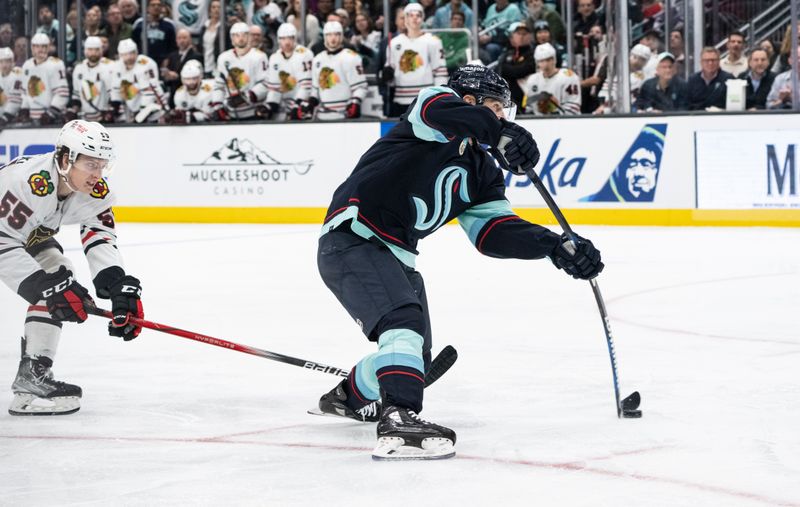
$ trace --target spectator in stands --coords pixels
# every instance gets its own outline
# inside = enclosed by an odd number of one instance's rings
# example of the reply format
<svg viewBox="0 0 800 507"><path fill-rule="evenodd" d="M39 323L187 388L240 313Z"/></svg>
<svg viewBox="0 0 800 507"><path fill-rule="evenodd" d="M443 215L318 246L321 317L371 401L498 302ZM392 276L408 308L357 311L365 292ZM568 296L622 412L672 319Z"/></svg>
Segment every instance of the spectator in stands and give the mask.
<svg viewBox="0 0 800 507"><path fill-rule="evenodd" d="M384 76L383 72L386 66L387 47L390 40L402 34L406 31L405 24L404 6L399 6L394 8L394 25L397 30L393 33L390 32L390 37L386 37L381 40L377 55L373 64L373 69L379 81L387 84L379 87L379 92L382 97L384 108L384 116L390 116L391 105L394 99L394 87L390 86L391 77Z"/></svg>
<svg viewBox="0 0 800 507"><path fill-rule="evenodd" d="M49 4L44 3L39 6L38 13L38 17L39 25L36 30L36 33L43 33L49 37L51 41L58 41L59 21L55 19L54 14Z"/></svg>
<svg viewBox="0 0 800 507"><path fill-rule="evenodd" d="M437 8L435 0L420 0L419 4L420 3L423 7L424 17L425 21L422 25L426 28L432 28ZM452 27L452 19L451 21L451 29Z"/></svg>
<svg viewBox="0 0 800 507"><path fill-rule="evenodd" d="M638 96L641 88L645 80L650 79L655 75L648 74L645 70L646 66L651 58L651 49L645 45L640 43L635 45L630 52L629 59L630 85L631 101L634 102Z"/></svg>
<svg viewBox="0 0 800 507"><path fill-rule="evenodd" d="M140 18L134 23L132 38L139 48L141 54L141 38L142 30L146 30L147 44L147 55L157 62L162 62L169 54L177 49L176 40L175 23L170 19L166 19L162 18L162 5L161 0L148 0L147 7L147 22Z"/></svg>
<svg viewBox="0 0 800 507"><path fill-rule="evenodd" d="M771 70L777 74L780 74L791 68L790 61L792 31L790 24L786 29L784 37L781 46L779 54L775 61ZM800 23L798 26L798 31L800 34Z"/></svg>
<svg viewBox="0 0 800 507"><path fill-rule="evenodd" d="M685 76L685 54L683 32L679 29L673 29L669 35L669 51L675 58L675 65L676 75Z"/></svg>
<svg viewBox="0 0 800 507"><path fill-rule="evenodd" d="M566 57L567 51L565 47L552 40L552 36L548 22L543 20L535 22L533 31L534 37L534 47L543 44L550 44L556 50L556 67L561 68Z"/></svg>
<svg viewBox="0 0 800 507"><path fill-rule="evenodd" d="M328 20L328 16L334 12L335 6L334 0L318 0L316 13L320 24L324 24Z"/></svg>
<svg viewBox="0 0 800 507"><path fill-rule="evenodd" d="M556 52L552 45L545 43L537 46L534 52L538 72L529 77L525 85L526 99L526 111L539 115L580 115L581 101L580 83L576 74L570 69L559 69L556 65Z"/></svg>
<svg viewBox="0 0 800 507"><path fill-rule="evenodd" d="M486 50L489 55L490 62L496 61L499 57L503 50L508 44L507 31L511 24L522 20L523 17L516 3L510 3L509 0L496 0L493 4L489 6L487 13L481 24L483 28L488 29L494 26L496 28L490 30L484 34L479 36L479 44Z"/></svg>
<svg viewBox="0 0 800 507"><path fill-rule="evenodd" d="M203 25L199 36L201 52L203 56L201 60L203 64L205 77L210 78L216 66L216 62L220 53L219 38L221 35L221 4L219 0L211 0L208 7L208 18ZM225 36L225 47L230 48L229 39Z"/></svg>
<svg viewBox="0 0 800 507"><path fill-rule="evenodd" d="M341 4L343 9L346 11L349 21L350 19L351 24L350 28L354 30L355 19L357 15L361 9L359 9L356 0L343 0ZM347 27L343 27L344 29L349 28Z"/></svg>
<svg viewBox="0 0 800 507"><path fill-rule="evenodd" d="M458 29L465 28L466 18L463 12L459 11L455 11L451 13L450 26L451 29Z"/></svg>
<svg viewBox="0 0 800 507"><path fill-rule="evenodd" d="M744 47L745 41L744 36L741 32L736 31L729 33L727 44L728 56L720 62L720 68L734 76L740 75L748 70L748 60L744 56Z"/></svg>
<svg viewBox="0 0 800 507"><path fill-rule="evenodd" d="M21 67L29 57L29 39L25 36L19 36L15 38L13 47L14 59L14 65L20 67Z"/></svg>
<svg viewBox="0 0 800 507"><path fill-rule="evenodd" d="M704 47L701 53L701 70L690 77L688 84L688 92L689 110L717 110L725 108L727 90L725 82L734 76L720 69L720 53L715 47Z"/></svg>
<svg viewBox="0 0 800 507"><path fill-rule="evenodd" d="M270 37L265 37L263 32L260 26L255 24L249 26L250 38L250 47L268 54L272 53L272 45Z"/></svg>
<svg viewBox="0 0 800 507"><path fill-rule="evenodd" d="M543 0L527 0L527 17L525 21L530 33L534 34L534 26L537 21L547 21L553 41L559 44L564 45L566 41L566 31L563 19L554 9L544 4Z"/></svg>
<svg viewBox="0 0 800 507"><path fill-rule="evenodd" d="M751 51L748 57L748 62L749 70L738 76L738 78L747 80L746 97L746 108L749 110L761 110L766 109L767 97L770 91L776 76L769 68L769 57L767 51L760 48L756 48Z"/></svg>
<svg viewBox="0 0 800 507"><path fill-rule="evenodd" d="M82 35L82 40L84 40L90 36L106 36L107 34L106 30L102 23L102 12L99 6L96 5L86 10L84 17L83 24L84 33Z"/></svg>
<svg viewBox="0 0 800 507"><path fill-rule="evenodd" d="M379 48L382 34L373 28L372 19L365 13L356 14L354 27L355 31L350 40L351 45L353 45L364 60L364 68L371 68Z"/></svg>
<svg viewBox="0 0 800 507"><path fill-rule="evenodd" d="M5 47L10 48L13 46L13 38L14 36L13 29L10 23L2 23L0 26L0 49Z"/></svg>
<svg viewBox="0 0 800 507"><path fill-rule="evenodd" d="M637 112L650 112L683 111L688 109L687 84L680 76L676 75L675 58L671 53L664 52L658 55L658 63L656 69L656 76L645 81L642 86L639 95L634 104Z"/></svg>
<svg viewBox="0 0 800 507"><path fill-rule="evenodd" d="M437 9L434 18L432 26L438 29L447 28L451 28L450 21L452 12L459 11L463 12L465 16L465 22L466 26L471 27L473 14L472 9L461 0L451 0Z"/></svg>
<svg viewBox="0 0 800 507"><path fill-rule="evenodd" d="M577 11L574 16L572 21L573 27L573 33L576 39L567 43L574 45L573 46L577 51L581 47L576 43L582 40L582 36L589 33L592 26L598 24L602 25L605 24L603 18L598 14L594 0L578 0Z"/></svg>
<svg viewBox="0 0 800 507"><path fill-rule="evenodd" d="M106 30L108 37L108 49L107 56L112 59L116 59L117 55L117 46L120 40L131 38L132 34L132 26L128 23L124 21L120 7L116 4L111 4L106 13Z"/></svg>
<svg viewBox="0 0 800 507"><path fill-rule="evenodd" d="M180 75L184 65L191 60L202 61L203 57L193 46L190 32L184 28L180 28L176 34L176 50L172 52L162 61L160 70L161 78L171 98L181 84L181 80Z"/></svg>
<svg viewBox="0 0 800 507"><path fill-rule="evenodd" d="M771 39L768 38L763 40L759 43L759 47L767 52L769 60L769 67L771 71L778 56L778 53L775 45Z"/></svg>
<svg viewBox="0 0 800 507"><path fill-rule="evenodd" d="M584 76L580 83L581 87L581 112L585 114L589 114L593 113L600 107L602 102L599 97L602 87L605 82L607 70L606 64L607 54L606 43L602 27L595 25L590 30L589 58L579 70L579 75Z"/></svg>
<svg viewBox="0 0 800 507"><path fill-rule="evenodd" d="M793 69L790 67L789 69L776 76L774 80L769 94L767 98L767 109L792 109L792 77ZM800 45L797 49L798 63L800 63ZM796 70L800 65L795 65Z"/></svg>
<svg viewBox="0 0 800 507"><path fill-rule="evenodd" d="M647 47L650 51L650 58L643 69L647 80L648 79L654 77L657 64L658 64L657 58L661 51L661 41L660 34L654 30L649 30L644 33L639 42L639 43Z"/></svg>
<svg viewBox="0 0 800 507"><path fill-rule="evenodd" d="M269 43L261 44L264 46L274 47L274 41L271 36L276 33L279 26L283 21L283 13L277 2L269 0L254 0L254 12L252 18L252 24L258 26L261 30L261 35L265 42L269 38ZM253 32L251 26L251 45Z"/></svg>
<svg viewBox="0 0 800 507"><path fill-rule="evenodd" d="M136 20L140 18L139 5L137 0L119 0L117 4L121 12L123 18L123 22L133 26Z"/></svg>
<svg viewBox="0 0 800 507"><path fill-rule="evenodd" d="M306 21L305 25L306 33L306 40L302 42L302 29L299 17L301 4L301 0L291 0L290 6L287 9L285 18L287 22L294 24L297 31L300 43L308 47L316 43L320 38L320 23L317 17L306 10Z"/></svg>
<svg viewBox="0 0 800 507"><path fill-rule="evenodd" d="M508 81L511 92L511 97L518 109L522 110L525 93L523 88L527 80L537 69L532 46L532 35L525 22L515 22L509 29L509 47L498 61L497 73Z"/></svg>

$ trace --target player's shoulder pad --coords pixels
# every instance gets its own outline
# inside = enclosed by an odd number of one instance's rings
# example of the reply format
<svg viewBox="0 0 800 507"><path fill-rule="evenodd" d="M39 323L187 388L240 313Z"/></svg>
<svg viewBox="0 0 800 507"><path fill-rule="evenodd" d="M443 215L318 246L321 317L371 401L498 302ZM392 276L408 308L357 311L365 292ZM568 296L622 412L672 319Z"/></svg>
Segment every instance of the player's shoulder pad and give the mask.
<svg viewBox="0 0 800 507"><path fill-rule="evenodd" d="M61 59L55 56L50 56L47 60L55 63L61 63L62 61Z"/></svg>
<svg viewBox="0 0 800 507"><path fill-rule="evenodd" d="M114 60L112 60L106 57L102 57L100 61L100 62L104 64L110 63Z"/></svg>
<svg viewBox="0 0 800 507"><path fill-rule="evenodd" d="M136 63L140 64L141 65L147 65L151 60L150 58L145 55L140 55L138 58Z"/></svg>
<svg viewBox="0 0 800 507"><path fill-rule="evenodd" d="M185 86L182 85L177 88L175 93L181 93L185 91Z"/></svg>
<svg viewBox="0 0 800 507"><path fill-rule="evenodd" d="M11 73L14 74L18 75L22 75L22 68L16 66L12 68Z"/></svg>
<svg viewBox="0 0 800 507"><path fill-rule="evenodd" d="M299 54L303 54L308 51L305 47L301 46L297 46L294 51L295 53Z"/></svg>
<svg viewBox="0 0 800 507"><path fill-rule="evenodd" d="M210 92L211 92L213 88L210 82L204 82L201 84L201 88L203 91Z"/></svg>
<svg viewBox="0 0 800 507"><path fill-rule="evenodd" d="M576 76L575 72L568 68L561 68L560 71L564 76L569 77Z"/></svg>
<svg viewBox="0 0 800 507"><path fill-rule="evenodd" d="M358 54L356 52L348 48L345 48L345 53L351 56L356 56L357 58Z"/></svg>

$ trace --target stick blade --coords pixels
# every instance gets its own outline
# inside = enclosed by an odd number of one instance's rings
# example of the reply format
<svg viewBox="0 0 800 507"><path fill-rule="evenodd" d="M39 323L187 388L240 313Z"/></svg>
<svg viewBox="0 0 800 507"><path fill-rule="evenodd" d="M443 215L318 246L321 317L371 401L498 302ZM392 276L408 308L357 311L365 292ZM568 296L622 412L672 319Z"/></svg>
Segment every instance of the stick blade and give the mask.
<svg viewBox="0 0 800 507"><path fill-rule="evenodd" d="M458 358L458 354L455 348L450 345L446 345L432 361L428 372L425 377L425 386L428 387L432 384L451 368Z"/></svg>
<svg viewBox="0 0 800 507"><path fill-rule="evenodd" d="M627 397L622 400L621 405L622 410L636 410L640 405L641 401L641 397L639 391L635 391Z"/></svg>

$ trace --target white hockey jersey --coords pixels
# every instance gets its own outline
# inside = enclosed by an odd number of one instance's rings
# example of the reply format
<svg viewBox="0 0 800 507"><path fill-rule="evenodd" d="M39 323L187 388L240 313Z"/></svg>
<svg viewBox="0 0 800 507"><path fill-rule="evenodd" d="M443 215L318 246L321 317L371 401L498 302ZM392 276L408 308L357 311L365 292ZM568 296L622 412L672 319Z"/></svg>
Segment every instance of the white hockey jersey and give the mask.
<svg viewBox="0 0 800 507"><path fill-rule="evenodd" d="M0 115L8 117L12 117L16 116L22 104L23 86L23 73L21 67L12 67L11 71L6 76L0 75Z"/></svg>
<svg viewBox="0 0 800 507"><path fill-rule="evenodd" d="M115 63L107 58L101 58L95 66L90 66L87 58L75 66L72 76L72 102L80 102L80 117L90 121L101 121L102 113L110 109L111 91L113 87Z"/></svg>
<svg viewBox="0 0 800 507"><path fill-rule="evenodd" d="M48 109L52 108L59 113L64 111L68 102L69 92L65 69L63 61L55 57L48 57L43 63L37 64L34 58L28 59L23 65L23 91L22 108L29 110L31 119L39 119Z"/></svg>
<svg viewBox="0 0 800 507"><path fill-rule="evenodd" d="M187 117L187 122L191 123L198 122L208 121L213 111L212 103L213 99L213 80L203 80L200 84L196 94L191 94L185 86L180 86L176 91L173 98L175 106L175 110L186 111Z"/></svg>
<svg viewBox="0 0 800 507"><path fill-rule="evenodd" d="M163 110L168 102L168 98L162 87L158 78L159 74L157 65L152 59L145 55L139 55L132 68L128 69L121 59L115 62L111 100L123 102L125 106L125 121L132 122L138 112L146 108Z"/></svg>
<svg viewBox="0 0 800 507"><path fill-rule="evenodd" d="M448 76L442 43L439 37L426 33L413 39L404 34L398 35L391 40L391 44L387 46L387 62L394 70L395 95L394 100L397 104L410 105L418 95L421 89L436 85L445 85L448 80Z"/></svg>
<svg viewBox="0 0 800 507"><path fill-rule="evenodd" d="M62 225L79 224L84 254L87 258L93 279L100 271L113 266L122 267L122 258L116 246L115 222L112 207L114 198L105 179L99 181L91 195L75 192L60 202L56 191L60 183L52 153L28 157L19 157L4 166L0 166L0 279L13 291L19 293L20 285L24 280L42 268L26 250L39 244L54 236ZM20 294L30 301L30 295Z"/></svg>
<svg viewBox="0 0 800 507"><path fill-rule="evenodd" d="M236 54L235 49L231 49L224 52L218 57L213 97L215 108L222 104L232 117L240 119L254 117L256 105L264 102L267 96L267 80L268 60L266 54L258 49L252 48L241 57ZM226 102L227 98L238 93L245 101L237 108L231 108ZM249 99L251 90L256 98L254 102Z"/></svg>
<svg viewBox="0 0 800 507"><path fill-rule="evenodd" d="M541 72L537 72L529 77L525 85L526 101L525 112L531 112L537 115L575 115L580 114L581 102L581 93L580 82L576 74L572 70L561 68L552 77L548 78Z"/></svg>
<svg viewBox="0 0 800 507"><path fill-rule="evenodd" d="M360 103L367 94L367 81L363 72L361 56L349 49L342 49L333 53L326 50L316 55L313 60L312 81L312 94L320 100L317 118L322 119L341 119L345 117L345 111L349 103L354 101Z"/></svg>
<svg viewBox="0 0 800 507"><path fill-rule="evenodd" d="M314 54L305 47L298 45L288 59L279 49L269 59L268 84L269 92L267 98L267 103L280 103L282 110L287 110L290 102L307 100L311 91L311 71Z"/></svg>

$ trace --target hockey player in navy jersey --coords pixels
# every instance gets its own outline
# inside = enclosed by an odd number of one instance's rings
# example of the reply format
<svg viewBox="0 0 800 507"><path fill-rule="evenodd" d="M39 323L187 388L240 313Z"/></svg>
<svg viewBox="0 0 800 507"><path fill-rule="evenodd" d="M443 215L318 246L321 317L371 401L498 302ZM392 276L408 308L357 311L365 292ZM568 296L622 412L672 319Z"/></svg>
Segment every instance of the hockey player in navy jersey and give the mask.
<svg viewBox="0 0 800 507"><path fill-rule="evenodd" d="M378 343L378 350L359 361L346 379L319 400L320 412L377 422L378 445L373 452L374 459L439 459L454 456L455 431L421 419L424 377L431 361L431 331L423 277L415 269L416 243L455 217L480 253L497 258L541 259L548 256L556 266L576 278L593 279L603 268L599 252L589 240L580 238L574 250L566 237L521 219L513 211L505 196L504 175L499 167L520 174L536 165L540 154L530 132L514 123L509 85L494 72L480 65L469 65L456 70L446 86L425 87L398 124L364 154L347 180L335 192L319 239L318 266L323 280L370 340Z"/></svg>

